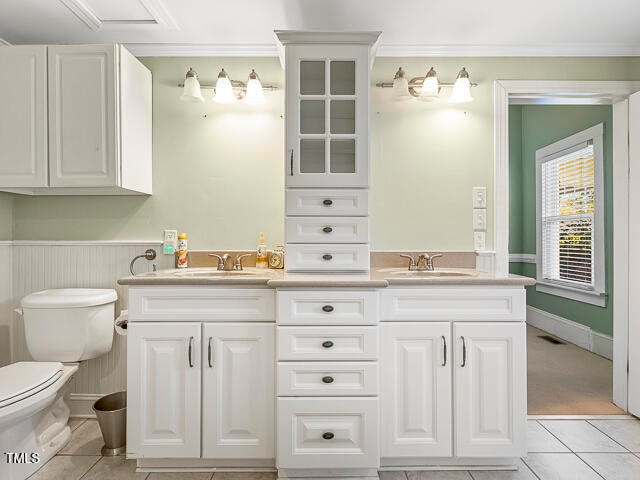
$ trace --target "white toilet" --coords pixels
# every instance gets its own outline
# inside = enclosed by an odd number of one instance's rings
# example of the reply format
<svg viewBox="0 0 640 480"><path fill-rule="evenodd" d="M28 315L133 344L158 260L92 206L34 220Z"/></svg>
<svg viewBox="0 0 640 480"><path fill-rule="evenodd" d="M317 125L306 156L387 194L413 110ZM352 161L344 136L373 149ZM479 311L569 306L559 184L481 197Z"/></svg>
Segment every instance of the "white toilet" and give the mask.
<svg viewBox="0 0 640 480"><path fill-rule="evenodd" d="M109 351L112 347L116 292L111 289L89 289L71 288L50 290L33 293L23 298L21 303L28 349L35 362L20 362L0 368L0 466L0 480L23 480L41 467L65 445L70 438L69 409L65 401L63 388L78 368L77 363L64 365L60 362L77 362L97 357Z"/></svg>

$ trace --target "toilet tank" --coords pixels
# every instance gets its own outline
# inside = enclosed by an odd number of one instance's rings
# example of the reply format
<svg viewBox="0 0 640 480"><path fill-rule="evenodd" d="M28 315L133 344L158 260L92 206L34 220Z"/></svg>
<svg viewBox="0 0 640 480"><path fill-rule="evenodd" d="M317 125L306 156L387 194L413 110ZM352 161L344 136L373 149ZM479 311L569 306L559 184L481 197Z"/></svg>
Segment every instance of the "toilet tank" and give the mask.
<svg viewBox="0 0 640 480"><path fill-rule="evenodd" d="M69 288L46 290L30 294L23 298L21 303L24 321L26 342L29 352L35 361L75 362L97 357L111 350L113 338L116 292L112 289L98 289Z"/></svg>

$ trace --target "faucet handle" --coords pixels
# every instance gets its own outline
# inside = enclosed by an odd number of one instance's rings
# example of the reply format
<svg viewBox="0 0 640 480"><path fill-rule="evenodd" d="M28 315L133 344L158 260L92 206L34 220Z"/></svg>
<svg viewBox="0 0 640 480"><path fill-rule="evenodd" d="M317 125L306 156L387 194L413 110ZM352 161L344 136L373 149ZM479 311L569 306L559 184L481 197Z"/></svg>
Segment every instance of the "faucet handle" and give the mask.
<svg viewBox="0 0 640 480"><path fill-rule="evenodd" d="M233 266L234 270L241 271L243 270L242 259L249 256L254 255L251 253L246 253L248 254L243 254L238 256Z"/></svg>
<svg viewBox="0 0 640 480"><path fill-rule="evenodd" d="M431 270L433 270L433 259L445 256L442 254L433 254L428 257L427 262L430 267Z"/></svg>
<svg viewBox="0 0 640 480"><path fill-rule="evenodd" d="M410 270L415 270L416 268L416 263L414 258L413 257L413 256L406 254L400 254L400 257L408 258L410 261L408 268Z"/></svg>
<svg viewBox="0 0 640 480"><path fill-rule="evenodd" d="M224 260L221 256L216 254L211 253L207 255L211 257L216 257L218 260L217 270L224 270Z"/></svg>

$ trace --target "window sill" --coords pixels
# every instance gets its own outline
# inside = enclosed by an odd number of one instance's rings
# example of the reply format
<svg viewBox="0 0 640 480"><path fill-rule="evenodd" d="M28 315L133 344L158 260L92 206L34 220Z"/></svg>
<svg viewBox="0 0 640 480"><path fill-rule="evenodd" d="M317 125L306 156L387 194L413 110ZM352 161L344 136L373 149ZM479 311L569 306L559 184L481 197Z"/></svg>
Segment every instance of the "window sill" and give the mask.
<svg viewBox="0 0 640 480"><path fill-rule="evenodd" d="M548 283L541 280L538 280L535 286L536 290L543 293L554 295L601 307L606 307L606 293L595 291L589 291L551 283Z"/></svg>

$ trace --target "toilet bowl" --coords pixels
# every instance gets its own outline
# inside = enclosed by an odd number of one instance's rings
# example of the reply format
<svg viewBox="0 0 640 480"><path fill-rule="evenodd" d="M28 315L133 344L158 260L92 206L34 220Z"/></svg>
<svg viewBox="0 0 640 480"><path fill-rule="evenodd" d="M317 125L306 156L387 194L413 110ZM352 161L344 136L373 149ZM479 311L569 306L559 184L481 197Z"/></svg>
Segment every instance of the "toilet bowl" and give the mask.
<svg viewBox="0 0 640 480"><path fill-rule="evenodd" d="M65 364L60 362L77 362L97 357L109 351L112 345L116 292L110 289L58 289L33 293L23 298L21 304L24 321L26 342L31 356L37 361L16 363L0 368L0 466L0 480L23 480L40 468L66 444L71 436L68 422L70 410L65 400L66 386L72 376L78 369L77 363Z"/></svg>

